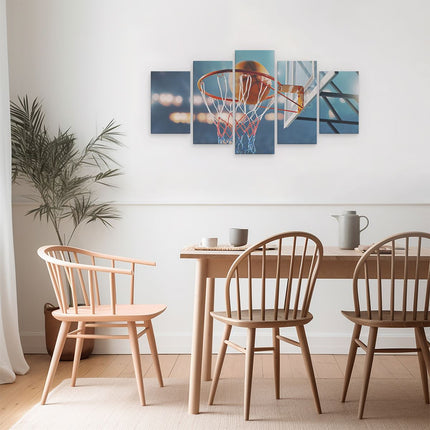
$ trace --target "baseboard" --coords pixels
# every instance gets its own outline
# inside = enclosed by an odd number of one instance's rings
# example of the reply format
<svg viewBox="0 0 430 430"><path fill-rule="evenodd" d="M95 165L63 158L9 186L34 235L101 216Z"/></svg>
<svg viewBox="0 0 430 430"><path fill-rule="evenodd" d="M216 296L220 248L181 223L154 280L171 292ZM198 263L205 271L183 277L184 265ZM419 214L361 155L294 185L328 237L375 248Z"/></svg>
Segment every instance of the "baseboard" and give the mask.
<svg viewBox="0 0 430 430"><path fill-rule="evenodd" d="M23 332L20 334L21 342L24 353L30 354L34 354L47 353L45 341L45 336L44 332Z"/></svg>
<svg viewBox="0 0 430 430"><path fill-rule="evenodd" d="M314 332L308 334L308 343L312 354L348 354L351 333L338 333ZM191 350L191 335L188 333L156 333L156 340L159 353L170 354L189 354ZM378 336L377 347L386 348L391 347L408 348L415 347L415 338L412 330L404 330L404 334L385 332L382 331ZM25 332L20 335L24 353L34 354L46 353L45 340L44 333L36 332ZM94 351L95 354L128 354L130 351L127 340L106 340L106 341L96 340ZM266 346L272 343L270 332L264 332L257 335L256 346ZM232 333L231 340L243 345L246 343L244 330L240 330L241 333L236 334ZM299 353L298 348L281 342L281 352L286 353ZM221 332L214 332L213 352L217 353L221 339ZM146 339L144 337L140 339L140 349L142 354L150 353ZM363 332L363 339L366 339L366 332ZM294 339L294 334L290 336Z"/></svg>

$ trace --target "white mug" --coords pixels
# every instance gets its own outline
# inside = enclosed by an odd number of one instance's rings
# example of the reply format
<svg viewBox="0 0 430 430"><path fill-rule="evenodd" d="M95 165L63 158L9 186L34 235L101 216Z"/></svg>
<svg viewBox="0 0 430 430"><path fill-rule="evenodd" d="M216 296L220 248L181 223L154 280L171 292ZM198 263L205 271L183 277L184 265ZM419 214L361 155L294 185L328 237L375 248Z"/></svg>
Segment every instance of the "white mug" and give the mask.
<svg viewBox="0 0 430 430"><path fill-rule="evenodd" d="M218 238L214 237L203 237L201 240L200 245L204 247L216 247L218 244Z"/></svg>

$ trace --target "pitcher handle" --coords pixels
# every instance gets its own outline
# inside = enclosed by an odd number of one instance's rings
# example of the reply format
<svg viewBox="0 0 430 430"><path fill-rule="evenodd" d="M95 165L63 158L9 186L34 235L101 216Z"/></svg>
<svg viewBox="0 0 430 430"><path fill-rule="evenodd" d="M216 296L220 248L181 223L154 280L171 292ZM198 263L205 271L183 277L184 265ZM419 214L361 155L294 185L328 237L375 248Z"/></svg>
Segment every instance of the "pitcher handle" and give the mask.
<svg viewBox="0 0 430 430"><path fill-rule="evenodd" d="M365 226L361 229L360 228L360 232L364 231L369 225L369 219L365 216L361 216L358 218L362 219L360 218L364 218L367 222Z"/></svg>

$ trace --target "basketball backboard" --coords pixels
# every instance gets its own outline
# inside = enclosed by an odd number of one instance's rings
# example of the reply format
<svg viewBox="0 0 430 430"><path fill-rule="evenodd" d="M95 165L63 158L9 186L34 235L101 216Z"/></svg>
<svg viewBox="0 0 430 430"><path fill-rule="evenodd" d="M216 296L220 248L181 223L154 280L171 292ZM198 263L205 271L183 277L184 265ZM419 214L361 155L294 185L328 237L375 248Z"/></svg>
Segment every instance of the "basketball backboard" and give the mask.
<svg viewBox="0 0 430 430"><path fill-rule="evenodd" d="M298 102L298 100L291 99L291 97L283 98L282 105L278 105L284 114L284 128L287 128L297 117L300 113L318 94L317 69L317 61L280 61L278 64L278 81L286 86L303 87L304 92L303 97L303 101ZM298 104L300 104L300 109L296 109ZM282 91L282 88L277 89Z"/></svg>

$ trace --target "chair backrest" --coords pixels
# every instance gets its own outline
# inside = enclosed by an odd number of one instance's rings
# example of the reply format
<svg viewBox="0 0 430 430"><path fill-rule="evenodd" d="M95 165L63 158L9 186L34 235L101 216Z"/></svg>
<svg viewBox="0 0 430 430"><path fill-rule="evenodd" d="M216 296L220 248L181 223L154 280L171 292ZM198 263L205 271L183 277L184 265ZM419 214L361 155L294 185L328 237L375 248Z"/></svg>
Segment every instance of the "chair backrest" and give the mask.
<svg viewBox="0 0 430 430"><path fill-rule="evenodd" d="M411 320L422 319L428 319L429 313L430 281L430 234L422 232L407 232L391 236L371 246L363 255L356 266L353 277L353 295L356 316L361 316L371 319Z"/></svg>
<svg viewBox="0 0 430 430"><path fill-rule="evenodd" d="M89 306L91 314L95 314L98 306L102 304L110 304L112 313L116 314L117 298L117 281L119 277L127 277L130 290L130 304L134 303L134 288L135 268L136 264L155 266L156 263L124 257L114 256L68 246L53 245L55 246L44 246L38 249L37 253L46 262L48 270L59 306L63 313L77 313L79 303ZM103 301L103 297L109 298Z"/></svg>
<svg viewBox="0 0 430 430"><path fill-rule="evenodd" d="M234 261L227 275L225 292L227 317L231 317L233 311L237 311L237 319L257 319L266 320L266 310L271 309L275 310L270 317L276 319L280 318L293 319L307 316L321 260L323 256L323 247L319 239L313 235L305 232L294 231L279 234L268 238L252 246L246 250Z"/></svg>

